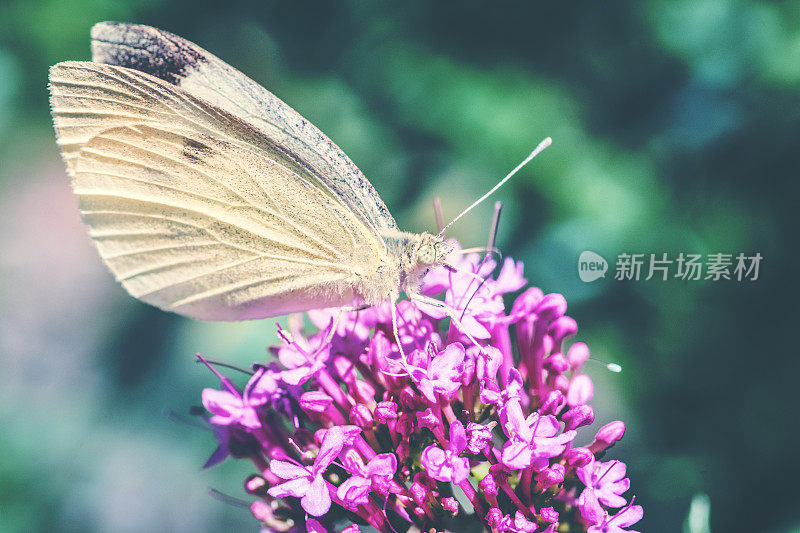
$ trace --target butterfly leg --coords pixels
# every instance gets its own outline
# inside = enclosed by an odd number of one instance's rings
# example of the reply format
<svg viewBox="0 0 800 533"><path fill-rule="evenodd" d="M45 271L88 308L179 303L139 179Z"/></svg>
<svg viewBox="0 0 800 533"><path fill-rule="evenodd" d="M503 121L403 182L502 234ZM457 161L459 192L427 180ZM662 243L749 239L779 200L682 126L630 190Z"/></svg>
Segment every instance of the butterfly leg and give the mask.
<svg viewBox="0 0 800 533"><path fill-rule="evenodd" d="M435 306L444 309L448 316L456 325L463 334L477 347L482 350L483 347L477 341L465 328L460 318L457 310L449 306L444 302L421 294L413 293L408 293L408 297L413 301Z"/></svg>
<svg viewBox="0 0 800 533"><path fill-rule="evenodd" d="M397 343L398 349L400 353L401 359L404 363L407 362L407 359L403 349L401 340L398 329L398 318L396 302L400 295L394 293L389 296L389 300L392 324L393 332Z"/></svg>

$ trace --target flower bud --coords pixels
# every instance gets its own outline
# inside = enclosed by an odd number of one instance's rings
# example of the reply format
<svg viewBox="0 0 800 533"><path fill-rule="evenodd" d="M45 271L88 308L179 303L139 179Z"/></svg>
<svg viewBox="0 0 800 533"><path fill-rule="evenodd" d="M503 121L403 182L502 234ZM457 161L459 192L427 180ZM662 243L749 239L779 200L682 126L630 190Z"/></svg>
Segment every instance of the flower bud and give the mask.
<svg viewBox="0 0 800 533"><path fill-rule="evenodd" d="M552 507L540 508L540 516L543 521L550 523L556 523L559 518L559 513Z"/></svg>
<svg viewBox="0 0 800 533"><path fill-rule="evenodd" d="M606 449L612 446L624 436L625 430L625 424L621 421L614 421L602 427L598 432L595 439L589 447L589 448L593 453L597 453Z"/></svg>
<svg viewBox="0 0 800 533"><path fill-rule="evenodd" d="M536 287L531 287L517 297L512 306L512 310L511 315L520 317L529 313L535 309L539 304L544 296L542 290Z"/></svg>
<svg viewBox="0 0 800 533"><path fill-rule="evenodd" d="M490 475L485 475L478 484L480 488L488 498L496 498L499 493L499 490L494 476Z"/></svg>
<svg viewBox="0 0 800 533"><path fill-rule="evenodd" d="M585 404L593 397L593 384L590 378L585 374L579 374L571 380L567 393L567 401L570 406Z"/></svg>
<svg viewBox="0 0 800 533"><path fill-rule="evenodd" d="M344 383L349 384L356 380L355 365L350 359L342 355L336 355L333 359L333 365L337 375Z"/></svg>
<svg viewBox="0 0 800 533"><path fill-rule="evenodd" d="M571 368L574 371L578 371L590 357L590 353L587 345L582 342L576 342L570 347L567 353L567 358Z"/></svg>
<svg viewBox="0 0 800 533"><path fill-rule="evenodd" d="M413 428L413 420L410 413L404 411L404 412L399 415L395 428L395 430L399 433L404 437L408 438L412 432Z"/></svg>
<svg viewBox="0 0 800 533"><path fill-rule="evenodd" d="M374 423L372 414L366 406L362 404L356 404L351 410L349 416L349 421L353 424L363 429L371 429Z"/></svg>
<svg viewBox="0 0 800 533"><path fill-rule="evenodd" d="M565 394L568 390L570 381L564 374L556 376L553 384L553 388Z"/></svg>
<svg viewBox="0 0 800 533"><path fill-rule="evenodd" d="M565 425L566 430L572 430L585 425L589 425L594 422L595 414L593 408L590 406L585 404L576 406L563 414L561 418Z"/></svg>
<svg viewBox="0 0 800 533"><path fill-rule="evenodd" d="M550 323L565 314L567 307L567 302L563 295L556 293L546 294L536 307L535 312L543 323Z"/></svg>
<svg viewBox="0 0 800 533"><path fill-rule="evenodd" d="M460 381L463 387L468 387L473 381L475 377L476 371L476 364L475 360L471 359L465 359L463 363L463 373L461 374Z"/></svg>
<svg viewBox="0 0 800 533"><path fill-rule="evenodd" d="M458 503L456 499L451 497L446 497L442 499L442 506L444 510L448 511L454 515L452 516L456 516L458 512Z"/></svg>
<svg viewBox="0 0 800 533"><path fill-rule="evenodd" d="M397 419L398 415L398 405L392 401L380 401L375 408L375 419L381 424L386 424L388 421Z"/></svg>
<svg viewBox="0 0 800 533"><path fill-rule="evenodd" d="M563 340L576 334L578 329L576 321L572 318L567 316L561 316L552 323L548 331L548 335L552 338L555 344L560 346Z"/></svg>
<svg viewBox="0 0 800 533"><path fill-rule="evenodd" d="M539 410L540 414L545 415L555 415L559 413L563 406L565 398L562 392L558 390L553 390L546 395Z"/></svg>
<svg viewBox="0 0 800 533"><path fill-rule="evenodd" d="M502 480L501 482L507 481L510 476L510 470L500 463L492 465L489 469L489 473L497 480Z"/></svg>
<svg viewBox="0 0 800 533"><path fill-rule="evenodd" d="M376 392L374 387L368 382L362 380L358 380L353 382L350 388L351 392L358 402L369 402L373 401Z"/></svg>
<svg viewBox="0 0 800 533"><path fill-rule="evenodd" d="M312 412L323 413L333 403L333 398L321 391L310 391L302 394L299 399L300 406L303 410Z"/></svg>
<svg viewBox="0 0 800 533"><path fill-rule="evenodd" d="M409 441L404 439L397 445L396 452L400 461L405 461L410 455L410 445Z"/></svg>
<svg viewBox="0 0 800 533"><path fill-rule="evenodd" d="M262 522L266 522L271 520L274 515L271 508L267 503L262 500L257 500L252 503L250 508L251 512L256 519Z"/></svg>
<svg viewBox="0 0 800 533"><path fill-rule="evenodd" d="M579 447L568 450L564 455L564 458L568 466L575 468L583 467L589 464L594 460L594 456L590 450L586 448Z"/></svg>
<svg viewBox="0 0 800 533"><path fill-rule="evenodd" d="M544 469L536 475L534 479L542 485L542 489L546 490L553 486L563 482L565 475L565 466L559 463L555 463L552 467Z"/></svg>
<svg viewBox="0 0 800 533"><path fill-rule="evenodd" d="M245 482L245 489L249 494L257 496L266 496L268 487L266 480L262 476L255 474L248 476Z"/></svg>
<svg viewBox="0 0 800 533"><path fill-rule="evenodd" d="M554 353L546 359L543 364L545 370L551 373L561 374L562 373L569 369L569 364L564 356L560 353Z"/></svg>
<svg viewBox="0 0 800 533"><path fill-rule="evenodd" d="M421 402L418 396L407 386L401 390L400 395L400 403L405 409L410 410L415 410L421 406Z"/></svg>

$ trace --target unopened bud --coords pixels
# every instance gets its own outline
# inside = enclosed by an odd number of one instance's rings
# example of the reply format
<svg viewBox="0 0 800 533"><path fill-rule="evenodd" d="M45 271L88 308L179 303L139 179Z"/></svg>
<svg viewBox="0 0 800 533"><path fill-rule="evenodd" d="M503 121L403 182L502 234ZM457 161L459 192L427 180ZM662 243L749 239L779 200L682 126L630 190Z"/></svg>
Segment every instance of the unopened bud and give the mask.
<svg viewBox="0 0 800 533"><path fill-rule="evenodd" d="M310 391L302 394L299 399L300 406L303 410L312 412L323 413L332 404L333 399L325 393L321 391Z"/></svg>
<svg viewBox="0 0 800 533"><path fill-rule="evenodd" d="M594 422L595 414L593 408L590 406L585 404L583 405L579 405L574 407L562 415L561 419L565 424L566 430L572 430L582 426L589 425Z"/></svg>
<svg viewBox="0 0 800 533"><path fill-rule="evenodd" d="M625 424L621 421L614 421L602 427L598 432L595 439L589 447L592 452L595 453L608 449L623 437L625 432Z"/></svg>
<svg viewBox="0 0 800 533"><path fill-rule="evenodd" d="M353 424L363 429L371 429L373 425L373 416L369 409L364 404L356 404L351 410L349 416L349 421Z"/></svg>

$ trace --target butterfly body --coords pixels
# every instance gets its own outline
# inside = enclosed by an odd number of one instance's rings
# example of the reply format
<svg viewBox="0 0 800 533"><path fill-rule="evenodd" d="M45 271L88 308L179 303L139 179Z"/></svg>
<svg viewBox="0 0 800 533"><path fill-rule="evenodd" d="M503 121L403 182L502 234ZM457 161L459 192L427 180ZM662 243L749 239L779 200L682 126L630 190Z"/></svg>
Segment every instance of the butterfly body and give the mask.
<svg viewBox="0 0 800 533"><path fill-rule="evenodd" d="M63 62L50 69L51 106L57 135L82 215L101 257L130 294L148 303L198 319L215 320L256 319L319 308L359 304L373 305L398 298L399 291L416 293L425 270L442 263L449 247L440 236L402 232L371 184L343 152L319 130L267 90L201 48L174 35L145 26L101 22L92 29L93 62Z"/></svg>

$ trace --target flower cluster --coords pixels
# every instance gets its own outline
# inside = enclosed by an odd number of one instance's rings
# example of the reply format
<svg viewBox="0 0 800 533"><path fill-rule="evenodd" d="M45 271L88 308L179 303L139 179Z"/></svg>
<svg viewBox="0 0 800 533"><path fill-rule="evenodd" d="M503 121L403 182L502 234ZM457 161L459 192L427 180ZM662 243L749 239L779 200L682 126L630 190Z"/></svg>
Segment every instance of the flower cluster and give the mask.
<svg viewBox="0 0 800 533"><path fill-rule="evenodd" d="M623 495L630 487L624 462L603 460L606 450L622 438L626 428L620 420L601 427L592 441L579 444L576 429L594 422L592 380L581 371L590 354L585 343L564 344L578 330L562 296L527 287L506 310L503 297L526 287L521 264L507 258L495 279L495 261L473 254L451 256L455 268L437 268L426 275L421 292L428 296L441 296L458 319L448 318L441 306L400 301L397 307L398 338L394 336L389 304L356 312L320 311L307 313L317 332L308 335L301 316L290 316L288 331L278 326L283 345L272 349L278 360L254 366L253 374L242 391L212 368L222 382L221 390L204 389L203 400L220 445L206 465L216 464L227 456L250 459L258 472L245 481L245 489L257 498L250 508L267 531L357 531L360 523L384 532L418 530L454 530L467 521L480 521L487 530L531 533L563 531L619 533L643 518L642 508Z"/></svg>

